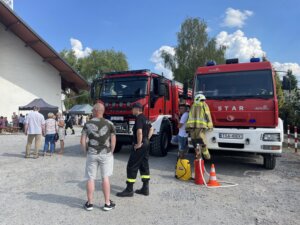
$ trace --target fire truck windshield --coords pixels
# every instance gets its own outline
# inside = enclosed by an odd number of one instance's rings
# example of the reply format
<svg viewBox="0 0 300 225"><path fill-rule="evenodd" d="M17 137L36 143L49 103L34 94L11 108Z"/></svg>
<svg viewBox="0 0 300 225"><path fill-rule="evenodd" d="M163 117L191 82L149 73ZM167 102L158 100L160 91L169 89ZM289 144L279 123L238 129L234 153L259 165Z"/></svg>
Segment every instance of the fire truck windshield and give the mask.
<svg viewBox="0 0 300 225"><path fill-rule="evenodd" d="M116 97L120 98L125 97L141 97L146 95L147 93L147 78L131 78L126 77L122 78L117 78L103 79L103 82L100 93L100 97Z"/></svg>
<svg viewBox="0 0 300 225"><path fill-rule="evenodd" d="M247 71L231 72L212 74L199 74L196 79L195 86L195 93L199 92L204 94L207 99L231 99L254 98L264 98L268 99L274 97L273 83L272 74L272 70L262 70L260 71Z"/></svg>

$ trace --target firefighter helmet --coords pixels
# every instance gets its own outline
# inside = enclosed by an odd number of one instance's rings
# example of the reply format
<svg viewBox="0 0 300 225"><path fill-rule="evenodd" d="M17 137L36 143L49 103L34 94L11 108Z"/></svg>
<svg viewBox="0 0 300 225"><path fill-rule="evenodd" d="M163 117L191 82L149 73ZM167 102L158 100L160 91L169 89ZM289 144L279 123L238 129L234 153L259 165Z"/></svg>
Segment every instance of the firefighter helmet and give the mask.
<svg viewBox="0 0 300 225"><path fill-rule="evenodd" d="M206 98L203 94L199 93L197 94L196 94L194 99L195 103L199 103L201 101L206 100Z"/></svg>

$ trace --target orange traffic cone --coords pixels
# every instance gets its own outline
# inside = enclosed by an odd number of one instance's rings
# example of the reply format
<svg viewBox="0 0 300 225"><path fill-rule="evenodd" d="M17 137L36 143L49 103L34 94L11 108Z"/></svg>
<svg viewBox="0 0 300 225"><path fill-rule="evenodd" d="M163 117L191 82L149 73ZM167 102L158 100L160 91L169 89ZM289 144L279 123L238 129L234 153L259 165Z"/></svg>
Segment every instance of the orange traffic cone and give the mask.
<svg viewBox="0 0 300 225"><path fill-rule="evenodd" d="M209 186L220 186L220 184L217 180L215 169L215 167L213 163L211 166L210 176L209 180L207 184Z"/></svg>

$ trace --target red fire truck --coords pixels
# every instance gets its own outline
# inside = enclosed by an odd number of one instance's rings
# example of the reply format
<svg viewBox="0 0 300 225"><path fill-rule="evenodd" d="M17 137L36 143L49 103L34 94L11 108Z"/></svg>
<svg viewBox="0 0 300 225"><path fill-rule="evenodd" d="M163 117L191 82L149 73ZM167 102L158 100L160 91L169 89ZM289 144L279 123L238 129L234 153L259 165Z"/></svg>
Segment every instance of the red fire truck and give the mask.
<svg viewBox="0 0 300 225"><path fill-rule="evenodd" d="M278 114L278 104L276 96L276 91L274 73L270 62L260 62L260 58L252 58L249 63L239 63L237 59L226 60L226 64L221 65L217 65L213 62L208 62L206 66L198 68L194 79L194 94L199 92L205 95L211 111L214 127L213 131L207 134L208 149L220 151L233 151L253 153L262 155L264 159L264 167L267 169L274 169L276 164L276 157L282 153L283 131L283 123Z"/></svg>
<svg viewBox="0 0 300 225"><path fill-rule="evenodd" d="M151 122L154 129L154 134L151 143L150 153L155 156L163 156L167 155L168 149L172 135L178 132L177 126L179 110L178 108L180 101L184 101L183 88L183 84L166 78L160 75L153 73L148 70L135 70L131 71L125 71L108 73L104 74L101 78L94 80L91 86L91 97L96 101L102 101L105 105L106 109L105 113L105 117L111 120L115 124L117 135L117 143L116 152L120 151L123 145L132 144L132 130L135 120L131 113L131 107L133 103L140 102L144 107L144 114ZM191 97L192 92L189 92L189 96Z"/></svg>

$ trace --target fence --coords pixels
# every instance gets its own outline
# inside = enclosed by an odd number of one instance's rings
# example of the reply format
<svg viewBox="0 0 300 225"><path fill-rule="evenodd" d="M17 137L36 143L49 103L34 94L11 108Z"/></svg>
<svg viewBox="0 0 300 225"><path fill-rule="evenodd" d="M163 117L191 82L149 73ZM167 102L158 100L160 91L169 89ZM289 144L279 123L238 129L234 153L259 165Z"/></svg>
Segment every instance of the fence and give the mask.
<svg viewBox="0 0 300 225"><path fill-rule="evenodd" d="M298 147L298 135L297 126L294 126L294 145L295 153L297 153ZM291 128L289 124L288 126L287 133L288 137L288 141L287 139L288 145L289 150L291 147L291 140L290 142L291 137L291 133L290 130L291 132L290 128Z"/></svg>

